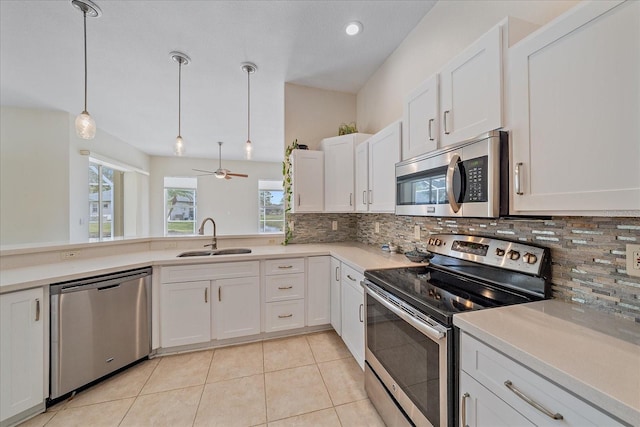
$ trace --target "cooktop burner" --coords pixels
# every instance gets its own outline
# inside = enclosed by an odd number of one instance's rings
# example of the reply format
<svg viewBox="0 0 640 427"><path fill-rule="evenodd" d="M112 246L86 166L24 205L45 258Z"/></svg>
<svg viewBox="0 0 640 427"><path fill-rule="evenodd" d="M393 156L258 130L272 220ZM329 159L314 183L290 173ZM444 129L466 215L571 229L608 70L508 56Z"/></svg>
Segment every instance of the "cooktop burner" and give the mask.
<svg viewBox="0 0 640 427"><path fill-rule="evenodd" d="M365 278L377 285L397 298L406 302L422 312L444 324L452 324L452 315L462 312L534 301L543 299L548 292L546 279L540 275L529 273L535 268L545 272L548 255L543 248L531 247L518 243L516 249L528 255L535 253L537 266L529 262L519 261L523 271L518 271L519 264L513 261L506 267L502 266L500 261L497 257L515 249L508 246L509 242L472 236L445 235L438 236L439 248L435 244L436 239L430 239L430 251L437 252L429 264L413 267L372 270L365 271ZM506 250L484 251L484 255L477 252L476 248L489 246L510 247ZM470 253L459 248L473 247L475 251Z"/></svg>

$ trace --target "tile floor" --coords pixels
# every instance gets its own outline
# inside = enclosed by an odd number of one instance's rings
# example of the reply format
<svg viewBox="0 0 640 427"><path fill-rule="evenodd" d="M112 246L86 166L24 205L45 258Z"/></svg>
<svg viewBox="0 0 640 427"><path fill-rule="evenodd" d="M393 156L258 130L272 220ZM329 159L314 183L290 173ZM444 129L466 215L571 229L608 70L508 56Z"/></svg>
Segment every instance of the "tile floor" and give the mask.
<svg viewBox="0 0 640 427"><path fill-rule="evenodd" d="M229 347L162 357L143 362L76 395L74 399L59 403L44 413L22 424L21 427L45 426L49 427L92 426L253 426L283 427L288 426L340 427L385 426L366 396L363 385L363 373L337 334L333 331Z"/></svg>

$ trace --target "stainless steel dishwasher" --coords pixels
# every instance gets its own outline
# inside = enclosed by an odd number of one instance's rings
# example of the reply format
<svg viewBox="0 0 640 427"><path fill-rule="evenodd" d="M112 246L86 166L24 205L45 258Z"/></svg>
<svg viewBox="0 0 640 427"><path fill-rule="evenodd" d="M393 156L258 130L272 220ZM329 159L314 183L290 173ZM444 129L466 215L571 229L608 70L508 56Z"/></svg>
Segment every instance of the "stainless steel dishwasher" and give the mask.
<svg viewBox="0 0 640 427"><path fill-rule="evenodd" d="M151 349L150 333L151 315L151 268L144 268L51 285L50 291L51 313L51 400L60 397L148 355Z"/></svg>

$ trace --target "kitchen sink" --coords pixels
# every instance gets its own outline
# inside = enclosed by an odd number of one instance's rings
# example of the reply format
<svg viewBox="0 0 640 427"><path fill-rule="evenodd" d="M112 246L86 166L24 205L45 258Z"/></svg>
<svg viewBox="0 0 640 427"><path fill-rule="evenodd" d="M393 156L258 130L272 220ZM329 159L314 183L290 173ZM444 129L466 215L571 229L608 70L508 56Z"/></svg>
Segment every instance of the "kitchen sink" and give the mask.
<svg viewBox="0 0 640 427"><path fill-rule="evenodd" d="M240 254L252 253L252 250L247 248L228 248L230 249L211 250L207 250L189 251L181 253L176 257L194 257L211 256L219 255Z"/></svg>

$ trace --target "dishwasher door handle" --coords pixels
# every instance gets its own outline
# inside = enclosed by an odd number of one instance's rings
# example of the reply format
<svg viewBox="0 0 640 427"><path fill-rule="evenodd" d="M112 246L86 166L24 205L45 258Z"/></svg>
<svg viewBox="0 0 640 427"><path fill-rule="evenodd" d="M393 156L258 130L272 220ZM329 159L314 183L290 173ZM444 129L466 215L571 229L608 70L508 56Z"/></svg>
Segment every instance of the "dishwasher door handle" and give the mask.
<svg viewBox="0 0 640 427"><path fill-rule="evenodd" d="M111 285L97 288L98 291L103 291L120 287L120 284L113 284L115 285Z"/></svg>

